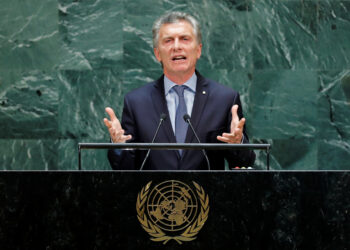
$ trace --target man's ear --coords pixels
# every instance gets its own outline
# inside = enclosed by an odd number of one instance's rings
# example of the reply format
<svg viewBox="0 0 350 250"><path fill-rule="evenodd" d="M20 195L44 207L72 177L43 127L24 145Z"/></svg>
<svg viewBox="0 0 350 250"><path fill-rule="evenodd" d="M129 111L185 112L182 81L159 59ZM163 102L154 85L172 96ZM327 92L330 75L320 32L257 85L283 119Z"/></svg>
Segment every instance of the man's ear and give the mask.
<svg viewBox="0 0 350 250"><path fill-rule="evenodd" d="M161 58L160 57L158 48L154 48L154 54L156 58L159 62L161 62Z"/></svg>
<svg viewBox="0 0 350 250"><path fill-rule="evenodd" d="M202 44L199 44L198 46L197 55L197 59L199 59L201 55L202 48Z"/></svg>

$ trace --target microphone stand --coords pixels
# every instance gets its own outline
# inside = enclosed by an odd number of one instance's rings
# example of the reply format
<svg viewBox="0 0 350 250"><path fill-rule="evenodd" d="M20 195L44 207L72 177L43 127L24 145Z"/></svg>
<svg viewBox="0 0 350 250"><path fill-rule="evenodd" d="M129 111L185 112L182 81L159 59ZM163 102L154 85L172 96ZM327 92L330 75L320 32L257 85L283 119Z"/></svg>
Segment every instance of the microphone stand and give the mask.
<svg viewBox="0 0 350 250"><path fill-rule="evenodd" d="M160 120L157 128L153 138L151 142L151 143L155 143L154 142L159 130L162 123L166 118L166 114L162 113L164 114L161 114ZM151 149L148 149L147 153L141 166L139 170L140 171L142 171L147 159L148 159L150 152Z"/></svg>
<svg viewBox="0 0 350 250"><path fill-rule="evenodd" d="M183 119L184 119L186 123L188 123L198 142L199 143L201 143L198 136L197 135L190 121L190 116L187 114L186 113L183 117ZM203 154L207 162L208 168L208 170L212 169L210 167L210 163L207 155L204 149L202 149Z"/></svg>

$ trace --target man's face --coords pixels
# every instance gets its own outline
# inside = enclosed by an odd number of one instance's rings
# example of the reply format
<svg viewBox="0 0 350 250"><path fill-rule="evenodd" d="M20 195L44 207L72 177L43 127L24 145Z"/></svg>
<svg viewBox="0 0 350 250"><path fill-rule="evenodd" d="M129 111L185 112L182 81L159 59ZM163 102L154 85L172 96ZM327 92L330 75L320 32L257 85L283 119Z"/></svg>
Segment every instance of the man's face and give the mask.
<svg viewBox="0 0 350 250"><path fill-rule="evenodd" d="M193 74L197 60L201 57L201 52L202 44L198 44L194 31L190 23L183 21L177 22L179 23L163 24L160 29L158 41L158 47L153 49L157 60L163 64L163 70L165 75L173 76L174 75L189 76L189 77Z"/></svg>

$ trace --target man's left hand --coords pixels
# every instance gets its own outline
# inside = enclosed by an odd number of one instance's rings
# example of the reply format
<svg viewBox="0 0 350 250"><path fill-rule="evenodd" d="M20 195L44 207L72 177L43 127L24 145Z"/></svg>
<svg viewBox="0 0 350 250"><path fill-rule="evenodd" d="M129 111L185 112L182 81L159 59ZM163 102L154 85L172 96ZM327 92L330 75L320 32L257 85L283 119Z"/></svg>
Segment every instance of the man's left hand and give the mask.
<svg viewBox="0 0 350 250"><path fill-rule="evenodd" d="M237 144L241 143L243 135L243 129L245 122L245 118L239 119L239 117L237 113L238 107L238 105L233 105L231 111L232 115L232 119L230 127L230 133L224 133L220 136L217 136L217 139L220 141L228 143Z"/></svg>

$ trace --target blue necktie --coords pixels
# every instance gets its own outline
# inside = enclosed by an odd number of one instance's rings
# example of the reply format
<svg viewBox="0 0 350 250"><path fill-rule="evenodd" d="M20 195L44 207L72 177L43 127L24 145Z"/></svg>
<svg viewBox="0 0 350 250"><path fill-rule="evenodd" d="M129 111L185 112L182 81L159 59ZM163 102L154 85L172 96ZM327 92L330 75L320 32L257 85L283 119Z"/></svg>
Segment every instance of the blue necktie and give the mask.
<svg viewBox="0 0 350 250"><path fill-rule="evenodd" d="M175 122L175 131L176 141L179 143L184 143L187 131L188 125L184 120L183 117L186 113L187 115L187 110L185 101L184 96L184 92L185 86L179 85L177 85L173 87L173 88L179 97L179 101L178 106L176 111ZM182 150L179 150L180 154L182 154Z"/></svg>

